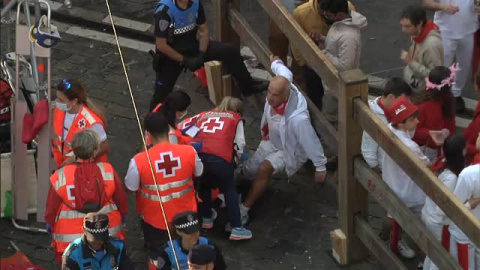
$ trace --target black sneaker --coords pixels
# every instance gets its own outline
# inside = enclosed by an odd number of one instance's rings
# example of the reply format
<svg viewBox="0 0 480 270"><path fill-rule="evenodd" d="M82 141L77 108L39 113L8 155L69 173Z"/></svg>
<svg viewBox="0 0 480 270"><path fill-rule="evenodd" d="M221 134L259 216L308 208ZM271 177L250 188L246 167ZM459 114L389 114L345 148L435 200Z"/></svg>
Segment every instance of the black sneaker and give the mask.
<svg viewBox="0 0 480 270"><path fill-rule="evenodd" d="M461 113L465 112L465 103L462 97L460 96L455 98L456 102L456 111L457 113Z"/></svg>

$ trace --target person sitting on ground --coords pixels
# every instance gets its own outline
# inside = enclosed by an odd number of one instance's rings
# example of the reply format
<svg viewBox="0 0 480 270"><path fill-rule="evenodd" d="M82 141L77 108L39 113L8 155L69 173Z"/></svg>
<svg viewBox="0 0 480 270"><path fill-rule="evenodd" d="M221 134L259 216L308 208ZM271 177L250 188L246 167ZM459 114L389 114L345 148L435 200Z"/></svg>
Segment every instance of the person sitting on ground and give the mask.
<svg viewBox="0 0 480 270"><path fill-rule="evenodd" d="M431 20L427 20L426 10L419 6L407 6L402 12L400 23L402 28L402 32L408 35L412 40L412 44L407 52L403 51L401 55L401 59L406 65L403 73L404 79L412 88L415 93L420 93L425 91L425 80L432 69L438 66L443 66L444 61L444 57L442 41L438 28Z"/></svg>
<svg viewBox="0 0 480 270"><path fill-rule="evenodd" d="M87 213L100 211L109 216L110 222L109 233L123 239L121 224L125 222L126 215L128 211L128 203L122 181L110 163L102 162L95 162L94 158L99 150L100 140L95 132L87 129L76 133L72 141L73 154L76 158L75 162L58 169L50 178L50 187L47 199L45 217L48 231L52 234L53 241L52 246L55 252L55 260L60 261L61 255L70 242L82 235L83 218Z"/></svg>
<svg viewBox="0 0 480 270"><path fill-rule="evenodd" d="M325 165L327 160L323 153L323 148L312 126L305 98L292 82L292 73L277 56L270 56L271 64L271 69L276 76L270 82L268 93L260 128L263 135L263 138L255 154L243 165L243 175L248 179L253 179L252 187L245 201L240 207L243 224L248 220L248 211L266 190L271 177L275 173L286 171L288 178L298 171L309 158L312 162L316 169L314 178L316 182L321 183L325 181L326 175Z"/></svg>
<svg viewBox="0 0 480 270"><path fill-rule="evenodd" d="M215 269L221 270L226 269L226 265L220 249L210 240L204 237L200 236L200 224L197 213L189 211L178 214L173 220L172 225L180 239L175 239L171 242L166 243L163 247L159 259L153 262L150 262L149 267L150 270L166 270L173 269L188 270L188 257L189 251L196 246L201 245L207 245L215 251L216 255L215 260L211 261L215 263ZM174 248L180 267L177 266L177 262L173 250Z"/></svg>
<svg viewBox="0 0 480 270"><path fill-rule="evenodd" d="M319 46L323 51L327 59L334 65L338 72L341 72L356 69L360 67L361 48L361 30L367 26L367 21L366 17L354 11L349 11L348 0L320 0L320 9L327 25L331 25L324 42L319 42ZM338 100L336 96L332 95L328 95L322 98L322 111L329 122L336 125L338 119ZM332 91L336 91L336 89L329 89Z"/></svg>
<svg viewBox="0 0 480 270"><path fill-rule="evenodd" d="M315 43L322 43L327 35L329 27L325 21L325 18L321 9L319 0L310 0L296 8L293 12L293 17L308 35L312 38ZM308 96L321 111L324 92L322 81L316 72L309 67L300 51L291 43L292 56L302 70L304 80ZM349 0L348 7L350 11L355 11L354 7ZM285 62L284 58L280 56L281 60ZM272 49L272 53L275 54L275 53Z"/></svg>
<svg viewBox="0 0 480 270"><path fill-rule="evenodd" d="M465 139L460 135L456 135L451 137L447 138L443 146L444 160L444 167L439 169L435 172L438 176L438 178L449 190L453 192L456 186L458 176L465 166L465 161L464 152L466 145ZM433 234L447 249L450 242L450 236L444 232L448 232L449 219L441 209L428 197L426 197L426 201L422 211L421 217L424 224ZM431 270L438 269L428 256L425 259L423 267L424 270Z"/></svg>
<svg viewBox="0 0 480 270"><path fill-rule="evenodd" d="M88 213L83 220L83 236L75 240L68 246L63 254L61 270L93 269L112 270L116 269L121 270L130 270L134 269L134 265L127 254L124 242L121 239L109 236L109 218L107 215L98 213Z"/></svg>
<svg viewBox="0 0 480 270"><path fill-rule="evenodd" d="M200 214L203 220L202 225L204 229L209 229L213 228L217 213L212 207L212 189L219 187L224 196L229 219L232 230L230 236L230 240L243 240L250 239L252 235L251 231L243 227L241 220L238 197L236 190L234 175L235 166L242 158L245 142L243 119L241 115L243 111L243 104L240 99L228 96L222 100L219 106L212 110L200 113L192 118L190 123L199 129L198 135L194 139L202 142L203 146L199 152L199 156L204 164L204 172L200 179L199 187L198 189L201 201L199 204Z"/></svg>
<svg viewBox="0 0 480 270"><path fill-rule="evenodd" d="M422 208L425 202L426 196L424 192L418 186L407 174L389 155L385 154L383 158L382 167L382 178L402 202L416 215L420 218ZM417 106L413 105L407 97L401 97L392 103L389 110L392 120L389 129L419 158L419 162L430 165L430 161L423 153L418 145L411 138L411 134L415 129L418 123L417 115L419 110ZM415 253L401 237L401 229L397 223L393 220L393 225L390 246L391 250L395 253L398 251L405 258L413 258ZM389 218L396 218L388 215Z"/></svg>
<svg viewBox="0 0 480 270"><path fill-rule="evenodd" d="M103 114L102 110L93 102L88 98L86 89L79 81L72 79L63 79L58 85L56 91L56 96L55 107L53 117L53 130L55 134L52 141L52 151L57 167L62 167L75 161L75 157L72 151L71 144L73 138L76 133L85 129L89 129L96 132L101 142L99 149L96 153L95 159L98 161L107 162L107 155L110 151L106 131L106 118Z"/></svg>
<svg viewBox="0 0 480 270"><path fill-rule="evenodd" d="M427 79L426 86L426 91L411 98L413 102L419 107L418 124L413 139L422 149L424 153L433 164L441 154L441 146L446 138L451 134L455 134L456 130L455 111L455 99L452 93L451 88L455 79L455 67L448 68L443 66L439 66L432 69Z"/></svg>
<svg viewBox="0 0 480 270"><path fill-rule="evenodd" d="M213 270L222 269L217 267L215 260L217 255L215 251L211 246L207 245L197 245L189 252L189 256L188 260L189 266L188 270Z"/></svg>
<svg viewBox="0 0 480 270"><path fill-rule="evenodd" d="M473 120L469 123L468 127L464 130L463 135L467 142L466 164L471 164L474 158L479 152L479 151L476 145L477 138L480 132L480 101L478 101L475 111L473 115ZM476 82L475 87L476 91L480 93L480 76L476 75Z"/></svg>

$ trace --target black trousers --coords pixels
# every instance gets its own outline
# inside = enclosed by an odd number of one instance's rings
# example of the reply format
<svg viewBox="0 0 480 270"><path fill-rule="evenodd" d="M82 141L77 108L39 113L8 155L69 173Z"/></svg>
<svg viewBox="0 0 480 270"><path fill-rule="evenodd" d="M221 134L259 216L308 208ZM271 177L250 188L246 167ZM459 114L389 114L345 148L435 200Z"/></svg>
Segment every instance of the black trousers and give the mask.
<svg viewBox="0 0 480 270"><path fill-rule="evenodd" d="M168 234L167 230L162 230L152 226L146 222L141 218L141 227L143 231L144 236L144 240L146 248L147 248L148 256L153 259L157 259L162 252L163 247L169 240Z"/></svg>
<svg viewBox="0 0 480 270"><path fill-rule="evenodd" d="M309 97L316 106L321 110L322 108L322 102L324 94L324 90L321 78L320 78L316 72L306 65L305 65L301 68L303 68L303 73L308 95Z"/></svg>
<svg viewBox="0 0 480 270"><path fill-rule="evenodd" d="M205 56L205 62L214 60L221 61L225 65L227 70L236 81L243 95L247 96L252 94L252 78L245 65L241 56L239 49L229 44L214 41L210 41ZM156 63L156 78L153 97L152 98L150 106L151 111L159 103L163 103L170 92L171 92L181 72L184 68L179 62L172 60L165 56Z"/></svg>

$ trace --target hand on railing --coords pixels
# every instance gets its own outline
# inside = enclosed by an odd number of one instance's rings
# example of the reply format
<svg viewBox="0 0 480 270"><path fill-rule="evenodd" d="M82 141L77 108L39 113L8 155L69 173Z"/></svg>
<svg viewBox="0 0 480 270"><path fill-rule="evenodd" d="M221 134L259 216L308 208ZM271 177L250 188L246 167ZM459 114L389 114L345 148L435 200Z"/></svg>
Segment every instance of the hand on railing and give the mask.
<svg viewBox="0 0 480 270"><path fill-rule="evenodd" d="M476 208L480 203L480 198L474 198L473 196L467 201L466 206L466 207L472 210Z"/></svg>
<svg viewBox="0 0 480 270"><path fill-rule="evenodd" d="M326 177L327 171L325 170L326 171L322 171L318 172L320 171L315 172L314 179L315 183L324 183L326 179Z"/></svg>

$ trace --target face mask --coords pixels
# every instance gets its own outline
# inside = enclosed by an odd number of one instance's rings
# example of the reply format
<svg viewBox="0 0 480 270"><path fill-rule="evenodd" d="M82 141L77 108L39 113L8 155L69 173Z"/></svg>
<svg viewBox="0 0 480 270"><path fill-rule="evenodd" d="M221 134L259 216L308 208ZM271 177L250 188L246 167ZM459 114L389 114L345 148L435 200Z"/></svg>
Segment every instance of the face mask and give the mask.
<svg viewBox="0 0 480 270"><path fill-rule="evenodd" d="M56 101L56 108L57 108L62 111L67 112L69 111L68 105L65 103L63 103Z"/></svg>

